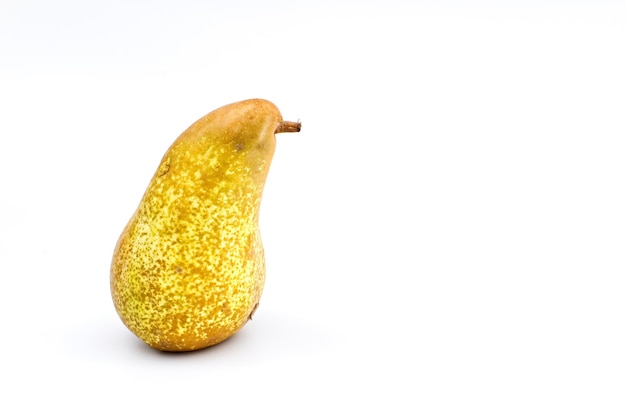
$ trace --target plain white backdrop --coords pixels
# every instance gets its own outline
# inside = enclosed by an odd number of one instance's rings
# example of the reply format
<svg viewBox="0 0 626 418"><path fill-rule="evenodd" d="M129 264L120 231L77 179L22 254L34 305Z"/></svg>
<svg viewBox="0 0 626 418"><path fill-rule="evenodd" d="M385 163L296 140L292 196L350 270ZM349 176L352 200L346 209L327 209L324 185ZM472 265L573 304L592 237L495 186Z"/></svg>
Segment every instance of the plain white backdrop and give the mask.
<svg viewBox="0 0 626 418"><path fill-rule="evenodd" d="M622 417L626 415L626 5L619 1L323 1L82 1L4 0L0 6L0 371L2 416L233 416L536 417ZM303 121L301 134L280 135L262 206L261 225L268 263L266 288L254 320L229 341L201 352L175 355L151 351L122 326L109 297L109 268L113 248L168 145L197 118L226 103L253 97L269 99L280 108L285 119Z"/></svg>

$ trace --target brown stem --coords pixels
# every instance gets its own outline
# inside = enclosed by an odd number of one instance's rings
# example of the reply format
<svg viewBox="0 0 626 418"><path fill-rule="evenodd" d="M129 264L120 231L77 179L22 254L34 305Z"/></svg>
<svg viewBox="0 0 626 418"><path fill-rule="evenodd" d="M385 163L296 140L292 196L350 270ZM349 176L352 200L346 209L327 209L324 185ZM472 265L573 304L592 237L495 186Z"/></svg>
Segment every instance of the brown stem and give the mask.
<svg viewBox="0 0 626 418"><path fill-rule="evenodd" d="M301 128L301 124L299 121L297 122L282 121L278 126L275 131L276 134L280 133L291 132L300 132Z"/></svg>

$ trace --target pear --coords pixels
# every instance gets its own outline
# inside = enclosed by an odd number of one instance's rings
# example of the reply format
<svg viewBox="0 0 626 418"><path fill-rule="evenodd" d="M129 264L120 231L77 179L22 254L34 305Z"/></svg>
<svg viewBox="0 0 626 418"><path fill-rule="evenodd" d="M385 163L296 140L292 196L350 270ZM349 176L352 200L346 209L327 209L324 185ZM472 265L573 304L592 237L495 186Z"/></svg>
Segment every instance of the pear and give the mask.
<svg viewBox="0 0 626 418"><path fill-rule="evenodd" d="M251 99L227 105L211 112L197 121L178 137L165 154L134 214L123 231L115 247L112 261L110 286L115 307L124 324L138 337L153 348L164 351L193 351L217 344L232 336L250 320L259 303L265 280L265 257L258 224L262 194L275 148L275 133L300 131L300 122L285 122L276 106L267 100Z"/></svg>

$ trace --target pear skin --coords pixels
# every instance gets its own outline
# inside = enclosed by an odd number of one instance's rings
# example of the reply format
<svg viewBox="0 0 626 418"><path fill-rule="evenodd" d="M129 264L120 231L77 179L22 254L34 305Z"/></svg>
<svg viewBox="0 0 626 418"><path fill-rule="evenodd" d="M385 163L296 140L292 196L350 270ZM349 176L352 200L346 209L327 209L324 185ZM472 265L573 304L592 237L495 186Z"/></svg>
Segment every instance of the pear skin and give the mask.
<svg viewBox="0 0 626 418"><path fill-rule="evenodd" d="M153 348L164 351L192 351L220 343L239 331L251 317L259 303L265 280L265 257L258 224L260 207L263 191L275 148L275 133L300 131L300 123L285 122L276 106L267 100L251 99L224 106L202 117L180 135L167 151L149 184L137 209L123 231L115 247L111 268L111 293L116 310L125 325L138 337Z"/></svg>

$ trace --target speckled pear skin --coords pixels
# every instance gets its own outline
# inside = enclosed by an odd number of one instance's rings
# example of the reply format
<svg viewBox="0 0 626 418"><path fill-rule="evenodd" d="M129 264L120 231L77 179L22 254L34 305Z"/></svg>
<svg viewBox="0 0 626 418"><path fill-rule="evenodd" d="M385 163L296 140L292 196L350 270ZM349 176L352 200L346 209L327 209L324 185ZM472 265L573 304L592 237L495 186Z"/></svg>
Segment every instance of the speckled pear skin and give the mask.
<svg viewBox="0 0 626 418"><path fill-rule="evenodd" d="M276 106L266 100L252 99L224 106L201 118L180 135L165 154L136 211L123 231L115 247L111 269L111 291L115 307L124 324L138 337L152 347L164 351L192 351L220 343L234 334L250 319L259 303L265 280L265 257L258 224L262 194L275 147L275 132L297 130L279 130L283 119Z"/></svg>

